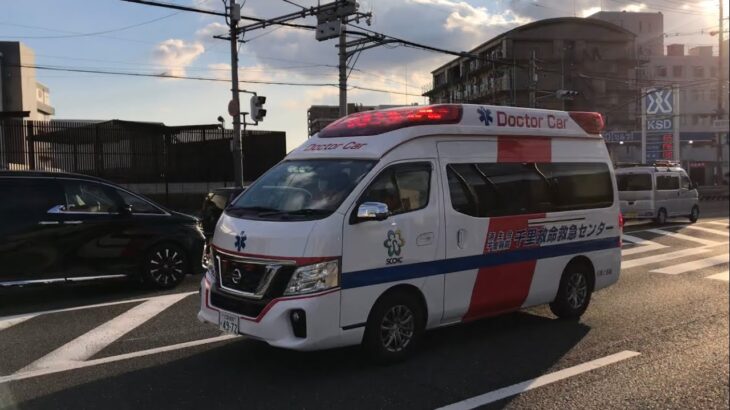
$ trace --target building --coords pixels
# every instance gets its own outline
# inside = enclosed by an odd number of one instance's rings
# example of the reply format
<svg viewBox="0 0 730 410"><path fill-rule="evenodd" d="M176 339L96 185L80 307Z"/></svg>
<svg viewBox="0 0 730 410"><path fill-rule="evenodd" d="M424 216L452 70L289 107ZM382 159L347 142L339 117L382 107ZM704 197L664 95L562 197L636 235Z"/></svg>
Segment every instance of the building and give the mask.
<svg viewBox="0 0 730 410"><path fill-rule="evenodd" d="M308 135L311 136L322 130L324 128L331 123L340 118L339 113L339 106L333 105L313 105L307 110L308 126ZM401 106L399 105L388 105L366 106L361 104L349 103L347 106L347 110L348 114L379 109L386 109Z"/></svg>
<svg viewBox="0 0 730 410"><path fill-rule="evenodd" d="M608 22L631 31L637 36L635 42L637 55L641 58L649 58L653 56L660 56L664 55L664 35L663 14L660 12L630 12L622 11L618 12L610 11L600 11L587 18L597 19Z"/></svg>
<svg viewBox="0 0 730 410"><path fill-rule="evenodd" d="M55 109L50 105L50 89L36 81L35 71L33 67L35 63L35 56L33 50L19 42L0 42L0 113L14 113L18 115L23 112L27 112L27 118L33 120L50 120L55 113Z"/></svg>
<svg viewBox="0 0 730 410"><path fill-rule="evenodd" d="M637 60L635 49L635 35L626 29L601 20L569 17L537 21L511 30L488 41L471 50L472 57L459 57L432 71L433 82L429 90L424 93L432 103L460 102L602 112L606 116L608 125L615 129L633 130L636 126L635 103L638 92L635 79ZM559 90L575 91L578 95L566 98Z"/></svg>

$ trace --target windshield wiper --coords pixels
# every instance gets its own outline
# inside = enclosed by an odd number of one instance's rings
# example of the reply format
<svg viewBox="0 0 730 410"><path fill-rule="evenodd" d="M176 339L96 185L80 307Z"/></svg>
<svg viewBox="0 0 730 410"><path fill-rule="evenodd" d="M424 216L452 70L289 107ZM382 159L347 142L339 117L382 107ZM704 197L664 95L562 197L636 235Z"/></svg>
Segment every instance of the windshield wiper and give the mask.
<svg viewBox="0 0 730 410"><path fill-rule="evenodd" d="M303 209L287 211L282 210L278 210L267 212L260 212L257 216L262 217L279 215L296 216L301 216L324 215L329 214L333 212L332 210L322 209L317 209L305 208Z"/></svg>
<svg viewBox="0 0 730 410"><path fill-rule="evenodd" d="M226 208L226 211L231 212L239 213L248 211L249 212L257 213L266 212L279 212L279 210L273 208L261 206L246 206L242 207L230 207Z"/></svg>

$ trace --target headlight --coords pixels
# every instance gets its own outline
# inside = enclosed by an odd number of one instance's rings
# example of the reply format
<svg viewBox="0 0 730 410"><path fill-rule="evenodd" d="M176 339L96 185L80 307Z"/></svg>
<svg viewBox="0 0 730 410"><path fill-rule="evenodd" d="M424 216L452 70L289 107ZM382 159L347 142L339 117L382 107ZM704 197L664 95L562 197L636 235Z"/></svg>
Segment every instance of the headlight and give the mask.
<svg viewBox="0 0 730 410"><path fill-rule="evenodd" d="M205 270L205 274L208 279L209 283L215 283L216 277L216 272L215 259L211 247L207 247L204 251L203 260L203 265Z"/></svg>
<svg viewBox="0 0 730 410"><path fill-rule="evenodd" d="M316 292L339 286L339 264L337 260L324 262L298 268L294 273L289 282L284 293L286 295L292 295Z"/></svg>

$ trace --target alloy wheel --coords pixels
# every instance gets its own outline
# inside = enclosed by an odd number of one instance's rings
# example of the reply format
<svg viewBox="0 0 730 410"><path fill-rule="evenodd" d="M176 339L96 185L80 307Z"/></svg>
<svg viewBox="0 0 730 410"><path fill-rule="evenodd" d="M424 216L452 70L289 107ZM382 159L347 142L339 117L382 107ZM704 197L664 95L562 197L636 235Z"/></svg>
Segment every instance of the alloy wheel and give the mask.
<svg viewBox="0 0 730 410"><path fill-rule="evenodd" d="M413 313L406 305L396 305L391 307L383 317L380 328L380 337L383 347L390 352L399 352L407 348L414 335L415 329L415 318Z"/></svg>

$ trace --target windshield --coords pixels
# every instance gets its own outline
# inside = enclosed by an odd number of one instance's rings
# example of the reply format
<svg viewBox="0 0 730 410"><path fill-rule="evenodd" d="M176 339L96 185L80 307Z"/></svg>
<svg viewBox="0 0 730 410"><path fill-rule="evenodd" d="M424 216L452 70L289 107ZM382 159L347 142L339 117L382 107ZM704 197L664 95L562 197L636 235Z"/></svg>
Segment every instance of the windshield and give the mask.
<svg viewBox="0 0 730 410"><path fill-rule="evenodd" d="M650 174L630 174L626 175L617 175L617 183L619 191L648 191L652 190L652 183Z"/></svg>
<svg viewBox="0 0 730 410"><path fill-rule="evenodd" d="M233 216L267 220L308 219L318 219L329 215L337 209L345 198L372 168L376 161L332 159L328 160L295 160L282 162L274 167L257 181L228 207L226 212Z"/></svg>

